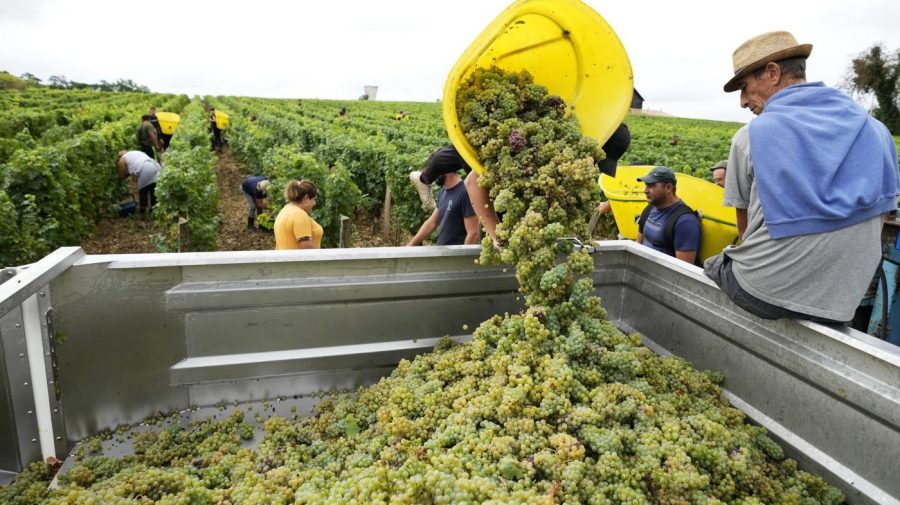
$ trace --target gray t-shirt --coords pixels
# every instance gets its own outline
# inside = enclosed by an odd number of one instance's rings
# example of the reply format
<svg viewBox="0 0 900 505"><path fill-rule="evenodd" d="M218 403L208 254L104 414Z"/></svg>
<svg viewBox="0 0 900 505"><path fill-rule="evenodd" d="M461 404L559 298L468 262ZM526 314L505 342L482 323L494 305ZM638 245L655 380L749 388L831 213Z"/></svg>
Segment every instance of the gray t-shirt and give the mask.
<svg viewBox="0 0 900 505"><path fill-rule="evenodd" d="M742 244L725 248L725 253L733 262L732 268L736 279L742 288L755 297L771 304L808 315L840 321L850 321L871 282L881 257L881 231L884 217L879 216L833 232L796 236L773 240L769 235L755 182L749 143L749 128L746 124L734 135L729 156L723 205L747 210L747 227Z"/></svg>
<svg viewBox="0 0 900 505"><path fill-rule="evenodd" d="M137 177L137 186L139 190L150 184L157 182L161 166L154 160L141 151L127 151L123 157L125 161L126 167L128 173Z"/></svg>

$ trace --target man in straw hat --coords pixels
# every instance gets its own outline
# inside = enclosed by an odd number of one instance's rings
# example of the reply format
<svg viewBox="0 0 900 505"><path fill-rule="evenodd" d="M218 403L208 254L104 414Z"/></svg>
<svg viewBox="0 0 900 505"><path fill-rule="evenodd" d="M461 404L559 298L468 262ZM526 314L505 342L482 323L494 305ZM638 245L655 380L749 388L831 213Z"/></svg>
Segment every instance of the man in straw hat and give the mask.
<svg viewBox="0 0 900 505"><path fill-rule="evenodd" d="M829 323L850 321L881 259L880 237L884 214L896 208L898 189L897 149L888 130L845 94L818 82L806 82L805 67L813 46L798 43L788 31L762 33L741 45L733 53L734 74L723 87L726 92L740 91L740 107L749 109L758 117L735 133L727 165L724 205L736 207L741 244L707 260L704 270L738 306L762 318L800 318Z"/></svg>

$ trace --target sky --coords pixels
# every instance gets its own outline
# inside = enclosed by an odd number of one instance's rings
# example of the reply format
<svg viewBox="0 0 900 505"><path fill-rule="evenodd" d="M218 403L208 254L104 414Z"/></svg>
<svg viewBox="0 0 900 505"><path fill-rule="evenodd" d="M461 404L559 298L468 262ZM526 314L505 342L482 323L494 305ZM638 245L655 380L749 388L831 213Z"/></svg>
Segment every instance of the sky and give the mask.
<svg viewBox="0 0 900 505"><path fill-rule="evenodd" d="M16 75L29 72L44 80L56 74L81 83L130 79L157 92L290 98L356 99L363 94L363 85L378 85L377 100L431 102L440 98L446 76L463 51L510 2L502 0L454 0L439 3L432 0L304 0L284 1L262 0L142 0L0 0L0 68ZM686 117L747 122L753 115L739 107L737 94L725 94L721 88L733 72L731 56L735 48L753 35L774 30L788 30L802 43L814 44L807 66L807 79L837 86L844 80L852 58L880 41L890 50L900 50L900 0L759 0L739 3L726 1L586 0L618 34L630 58L636 88L645 99L644 108Z"/></svg>

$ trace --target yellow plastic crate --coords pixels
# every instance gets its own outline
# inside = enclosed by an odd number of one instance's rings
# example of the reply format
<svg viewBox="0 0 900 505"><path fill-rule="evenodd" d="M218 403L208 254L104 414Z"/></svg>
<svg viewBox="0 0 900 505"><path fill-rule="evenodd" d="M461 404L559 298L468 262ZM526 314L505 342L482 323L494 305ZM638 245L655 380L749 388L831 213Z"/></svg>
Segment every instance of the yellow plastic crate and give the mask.
<svg viewBox="0 0 900 505"><path fill-rule="evenodd" d="M723 188L704 180L686 174L676 173L677 187L677 194L687 205L701 214L701 238L700 259L704 260L719 253L727 246L737 242L736 212L734 208L725 207L721 204L724 194ZM638 230L637 220L648 203L644 192L645 184L636 179L649 173L653 166L618 166L615 179L603 173L599 180L600 186L610 203L619 232L623 237L633 240L637 238Z"/></svg>
<svg viewBox="0 0 900 505"><path fill-rule="evenodd" d="M443 94L443 118L451 141L469 165L478 173L484 170L462 132L457 114L456 99L458 87L476 68L495 66L508 71L527 70L538 84L545 86L551 94L560 96L579 120L583 134L594 138L603 145L618 126L629 109L633 91L633 77L630 62L621 41L603 18L587 5L577 0L520 0L509 6L479 35L455 64L446 81Z"/></svg>

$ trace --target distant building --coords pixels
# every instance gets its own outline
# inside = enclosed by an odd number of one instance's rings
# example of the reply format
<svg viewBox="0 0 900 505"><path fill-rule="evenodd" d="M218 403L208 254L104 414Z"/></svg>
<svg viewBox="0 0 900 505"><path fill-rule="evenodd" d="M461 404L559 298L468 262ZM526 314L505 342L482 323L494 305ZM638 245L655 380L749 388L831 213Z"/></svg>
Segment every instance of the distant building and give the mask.
<svg viewBox="0 0 900 505"><path fill-rule="evenodd" d="M643 107L644 98L642 96L636 89L633 89L633 94L631 104L631 109L636 109L641 110Z"/></svg>

